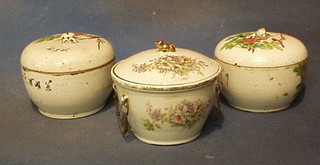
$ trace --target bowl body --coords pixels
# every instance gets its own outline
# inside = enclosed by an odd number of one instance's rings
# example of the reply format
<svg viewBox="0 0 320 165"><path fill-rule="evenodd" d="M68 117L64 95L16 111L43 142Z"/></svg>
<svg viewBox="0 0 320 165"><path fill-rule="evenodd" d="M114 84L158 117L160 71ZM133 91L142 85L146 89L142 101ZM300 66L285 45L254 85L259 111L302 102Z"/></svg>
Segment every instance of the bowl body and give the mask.
<svg viewBox="0 0 320 165"><path fill-rule="evenodd" d="M259 113L279 111L286 108L291 105L292 102L299 93L302 87L303 83L304 68L306 61L301 62L293 65L282 67L259 68L245 67L237 66L225 63L217 60L220 64L222 68L222 82L223 86L222 93L226 98L229 104L238 109L251 112L261 112Z"/></svg>
<svg viewBox="0 0 320 165"><path fill-rule="evenodd" d="M207 118L212 109L217 110L219 102L219 93L216 92L218 81L215 81L214 83L199 87L199 88L176 91L161 92L151 91L142 91L126 87L118 83L115 83L115 90L120 101L124 95L128 98L128 121L132 131L138 139L148 144L163 145L174 145L189 142L197 138L200 134Z"/></svg>
<svg viewBox="0 0 320 165"><path fill-rule="evenodd" d="M72 40L64 40L63 37L67 34L57 34L39 39L29 44L22 53L21 58L21 68L24 84L28 94L33 103L37 106L40 113L50 118L63 119L70 119L84 117L95 113L103 108L112 89L111 69L115 61L113 48L108 41L98 36L89 34L79 33L74 34Z"/></svg>
<svg viewBox="0 0 320 165"><path fill-rule="evenodd" d="M40 113L48 117L60 119L67 119L83 117L96 113L103 108L112 89L112 81L110 78L110 72L113 62L92 70L84 71L78 74L71 73L59 74L54 74L37 72L23 68L22 69L23 80L28 94L32 101L38 108Z"/></svg>

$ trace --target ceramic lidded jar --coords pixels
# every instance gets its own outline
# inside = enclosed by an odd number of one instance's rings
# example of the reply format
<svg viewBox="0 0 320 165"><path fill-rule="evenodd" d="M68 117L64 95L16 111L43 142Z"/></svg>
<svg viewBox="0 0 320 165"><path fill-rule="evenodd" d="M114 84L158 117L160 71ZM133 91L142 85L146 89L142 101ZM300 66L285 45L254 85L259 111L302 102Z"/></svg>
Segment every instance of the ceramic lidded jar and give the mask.
<svg viewBox="0 0 320 165"><path fill-rule="evenodd" d="M232 35L222 40L215 48L215 58L220 64L222 68L222 78L223 88L222 92L229 104L241 110L253 112L270 112L282 110L289 106L298 94L302 87L305 73L307 58L307 50L303 43L297 39L289 35L280 33L268 32L263 28L255 32L250 32Z"/></svg>
<svg viewBox="0 0 320 165"><path fill-rule="evenodd" d="M112 90L112 82L110 72L115 60L114 50L111 44L105 39L97 35L81 33L70 33L56 34L41 38L30 43L23 51L21 57L21 66L23 79L27 92L33 103L37 106L40 113L48 117L60 119L69 119L83 117L96 113L104 107L107 98Z"/></svg>
<svg viewBox="0 0 320 165"><path fill-rule="evenodd" d="M136 54L115 64L112 70L112 78L114 82L114 87L117 96L115 96L116 103L117 115L122 133L127 132L127 122L121 123L120 114L124 116L129 124L133 133L135 134L137 138L146 143L160 145L171 145L189 142L199 136L206 120L212 108L217 106L219 102L220 87L219 78L221 69L217 62L210 58L197 52L190 50L181 48L177 48L172 44L166 44L162 41L156 42L159 49L151 49Z"/></svg>

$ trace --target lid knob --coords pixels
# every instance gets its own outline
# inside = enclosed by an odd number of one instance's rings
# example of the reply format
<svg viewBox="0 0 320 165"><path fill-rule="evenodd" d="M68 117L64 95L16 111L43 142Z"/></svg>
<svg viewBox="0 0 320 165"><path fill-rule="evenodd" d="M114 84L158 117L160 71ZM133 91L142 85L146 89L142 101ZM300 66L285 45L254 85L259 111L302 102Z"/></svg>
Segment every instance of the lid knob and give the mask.
<svg viewBox="0 0 320 165"><path fill-rule="evenodd" d="M175 45L173 44L164 43L164 41L162 40L158 40L160 41L156 41L155 44L158 48L160 50L158 51L165 52L173 52L177 51L175 49Z"/></svg>
<svg viewBox="0 0 320 165"><path fill-rule="evenodd" d="M268 38L268 37L272 35L268 32L267 32L265 28L261 28L257 30L253 37L255 38L264 39Z"/></svg>
<svg viewBox="0 0 320 165"><path fill-rule="evenodd" d="M62 40L59 42L64 43L69 42L73 43L77 43L78 42L75 37L75 34L71 32L66 32L68 33L64 33L60 36L60 40Z"/></svg>

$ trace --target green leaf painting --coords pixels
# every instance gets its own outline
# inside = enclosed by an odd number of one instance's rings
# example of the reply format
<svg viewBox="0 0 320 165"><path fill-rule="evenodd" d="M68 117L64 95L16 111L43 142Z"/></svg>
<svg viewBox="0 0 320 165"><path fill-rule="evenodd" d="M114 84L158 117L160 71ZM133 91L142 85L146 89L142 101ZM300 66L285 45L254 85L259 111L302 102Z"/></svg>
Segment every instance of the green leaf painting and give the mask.
<svg viewBox="0 0 320 165"><path fill-rule="evenodd" d="M105 40L99 36L91 34L79 33L72 33L74 36L74 40L88 40L92 39L97 41L97 47L100 51L101 45L102 44L106 43L105 42ZM46 41L50 41L56 39L60 39L61 41L61 36L64 34L54 34L56 35L52 35L41 38L35 41L35 43L40 43Z"/></svg>
<svg viewBox="0 0 320 165"><path fill-rule="evenodd" d="M35 43L39 43L45 41L51 41L52 40L60 37L59 33L58 35L53 35L44 37L39 39L35 41Z"/></svg>
<svg viewBox="0 0 320 165"><path fill-rule="evenodd" d="M285 46L284 47L283 40L287 39L281 33L280 38L276 38L272 36L268 33L265 33L261 35L259 35L256 33L250 32L252 33L243 33L239 34L229 37L225 40L226 42L220 49L220 51L233 49L235 47L247 49L249 51L254 52L255 49L271 50L276 49L282 51L283 51Z"/></svg>

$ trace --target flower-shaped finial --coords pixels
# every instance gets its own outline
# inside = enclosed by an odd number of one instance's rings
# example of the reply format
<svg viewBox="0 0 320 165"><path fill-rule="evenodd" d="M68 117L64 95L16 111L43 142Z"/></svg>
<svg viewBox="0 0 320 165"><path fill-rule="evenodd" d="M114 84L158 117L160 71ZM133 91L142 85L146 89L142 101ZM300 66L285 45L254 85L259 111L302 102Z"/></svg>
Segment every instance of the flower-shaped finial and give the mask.
<svg viewBox="0 0 320 165"><path fill-rule="evenodd" d="M78 42L75 37L75 34L71 32L66 32L68 33L63 33L60 37L61 43L67 43L65 42L69 41L73 43L77 43Z"/></svg>
<svg viewBox="0 0 320 165"><path fill-rule="evenodd" d="M264 39L270 36L270 33L265 30L267 29L263 28L261 28L257 30L256 35L259 39L260 38Z"/></svg>

